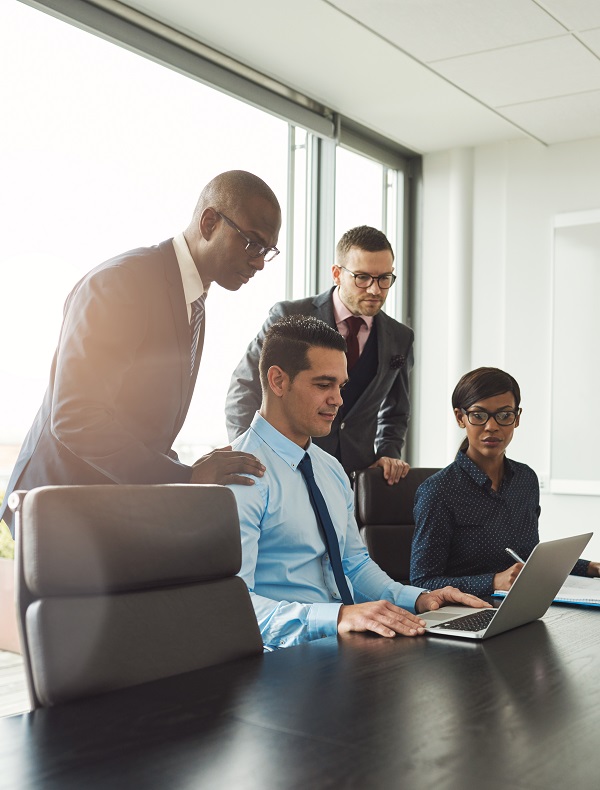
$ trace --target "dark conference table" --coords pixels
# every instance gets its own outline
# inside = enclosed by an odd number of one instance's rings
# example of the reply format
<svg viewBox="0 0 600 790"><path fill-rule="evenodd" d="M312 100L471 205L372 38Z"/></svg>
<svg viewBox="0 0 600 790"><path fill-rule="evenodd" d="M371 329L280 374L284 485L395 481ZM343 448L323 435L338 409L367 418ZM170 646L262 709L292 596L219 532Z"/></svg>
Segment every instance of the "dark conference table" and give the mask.
<svg viewBox="0 0 600 790"><path fill-rule="evenodd" d="M359 633L339 640L332 638L57 707L0 720L0 788L59 790L211 788L234 790L378 788L538 789L570 787L582 790L600 787L600 610L553 605L544 619L480 643L432 637L384 639Z"/></svg>

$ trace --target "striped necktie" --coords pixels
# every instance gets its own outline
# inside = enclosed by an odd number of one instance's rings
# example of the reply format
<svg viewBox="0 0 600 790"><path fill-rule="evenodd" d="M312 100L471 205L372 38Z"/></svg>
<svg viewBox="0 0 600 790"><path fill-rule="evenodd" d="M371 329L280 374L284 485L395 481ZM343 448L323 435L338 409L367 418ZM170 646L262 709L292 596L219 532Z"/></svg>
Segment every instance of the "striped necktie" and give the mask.
<svg viewBox="0 0 600 790"><path fill-rule="evenodd" d="M190 374L192 375L194 371L199 334L205 311L205 307L206 291L202 295L191 304L191 317L190 322L191 344L191 367Z"/></svg>
<svg viewBox="0 0 600 790"><path fill-rule="evenodd" d="M354 602L345 577L340 551L339 542L324 498L316 483L310 456L307 452L297 467L304 477L308 490L309 498L318 523L322 529L334 576L342 602L346 605L352 605Z"/></svg>

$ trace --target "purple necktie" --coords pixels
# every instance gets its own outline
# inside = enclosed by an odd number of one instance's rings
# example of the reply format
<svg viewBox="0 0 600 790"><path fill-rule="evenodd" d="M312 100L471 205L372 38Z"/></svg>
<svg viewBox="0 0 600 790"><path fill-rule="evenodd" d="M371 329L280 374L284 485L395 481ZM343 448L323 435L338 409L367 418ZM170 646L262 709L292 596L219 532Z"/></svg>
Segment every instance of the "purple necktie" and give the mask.
<svg viewBox="0 0 600 790"><path fill-rule="evenodd" d="M348 371L350 372L357 362L360 355L359 349L358 334L362 325L365 323L363 318L356 316L352 316L344 320L348 328L348 333L346 337L347 351L347 363Z"/></svg>

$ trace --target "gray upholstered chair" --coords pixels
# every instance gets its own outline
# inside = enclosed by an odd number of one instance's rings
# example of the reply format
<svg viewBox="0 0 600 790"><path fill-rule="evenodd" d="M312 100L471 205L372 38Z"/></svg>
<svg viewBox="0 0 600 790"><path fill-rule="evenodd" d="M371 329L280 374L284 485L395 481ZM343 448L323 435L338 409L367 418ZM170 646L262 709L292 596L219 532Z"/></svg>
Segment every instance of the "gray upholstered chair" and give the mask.
<svg viewBox="0 0 600 790"><path fill-rule="evenodd" d="M32 707L48 706L78 698L147 682L262 652L262 642L246 584L237 575L242 560L236 501L230 489L209 485L155 485L125 486L100 485L47 487L12 494L10 505L16 513L17 601L25 665Z"/></svg>
<svg viewBox="0 0 600 790"><path fill-rule="evenodd" d="M412 468L406 477L397 484L390 487L384 479L381 467L363 470L357 473L354 486L356 516L362 537L373 560L394 580L408 583L410 574L410 554L414 528L413 509L416 490L423 481L439 470L435 468Z"/></svg>

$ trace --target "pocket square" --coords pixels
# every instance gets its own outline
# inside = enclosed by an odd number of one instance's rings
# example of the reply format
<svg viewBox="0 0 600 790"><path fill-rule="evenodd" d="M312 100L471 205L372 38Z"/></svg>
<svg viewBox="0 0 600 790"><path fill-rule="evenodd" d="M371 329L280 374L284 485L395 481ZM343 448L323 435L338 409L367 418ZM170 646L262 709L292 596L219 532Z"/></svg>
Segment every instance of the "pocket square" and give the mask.
<svg viewBox="0 0 600 790"><path fill-rule="evenodd" d="M406 360L405 356L401 355L393 355L390 359L390 369L399 369L405 365Z"/></svg>

